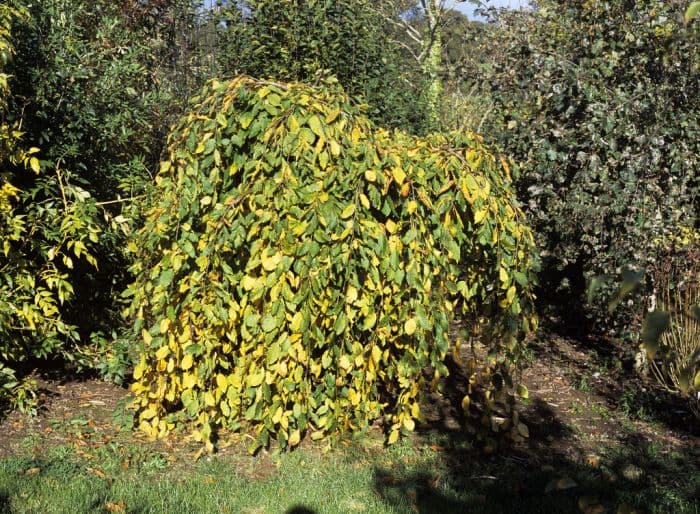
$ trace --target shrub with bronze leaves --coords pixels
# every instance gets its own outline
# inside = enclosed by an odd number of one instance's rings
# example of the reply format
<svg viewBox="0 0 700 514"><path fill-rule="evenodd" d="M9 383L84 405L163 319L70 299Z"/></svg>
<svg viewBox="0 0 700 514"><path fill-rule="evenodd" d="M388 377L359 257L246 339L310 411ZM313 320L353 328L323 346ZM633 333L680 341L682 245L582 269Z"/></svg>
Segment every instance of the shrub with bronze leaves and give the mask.
<svg viewBox="0 0 700 514"><path fill-rule="evenodd" d="M130 245L136 256L129 310L144 348L135 372L133 389L139 427L152 436L163 435L183 421L193 421L194 437L210 445L214 429L245 429L254 439L251 450L275 440L282 447L295 447L305 433L314 440L362 429L383 415L390 443L404 430L411 430L420 414L418 399L422 388L447 373L444 360L451 343L449 324L457 313L490 322L489 365L507 379L487 395L491 402L508 391L508 370L520 351L522 333L534 325L530 288L534 258L533 240L513 195L506 161L494 157L474 135L434 135L422 140L376 128L332 80L314 88L297 83L281 84L240 77L228 82L211 82L193 103L192 112L173 129L144 225Z"/></svg>

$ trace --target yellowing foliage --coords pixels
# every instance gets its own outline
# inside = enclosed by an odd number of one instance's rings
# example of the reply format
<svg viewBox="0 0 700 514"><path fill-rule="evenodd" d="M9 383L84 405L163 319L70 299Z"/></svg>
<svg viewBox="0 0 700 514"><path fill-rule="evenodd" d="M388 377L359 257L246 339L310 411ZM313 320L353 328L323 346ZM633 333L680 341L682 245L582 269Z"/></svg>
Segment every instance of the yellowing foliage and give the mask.
<svg viewBox="0 0 700 514"><path fill-rule="evenodd" d="M193 103L193 111L174 128L143 228L135 235L136 260L129 313L135 320L135 334L143 334L143 356L135 370L133 390L140 429L155 437L166 434L180 419L193 422L196 438L208 444L216 427L244 428L256 439L251 450L276 440L281 447L294 447L307 432L314 439L362 429L382 415L386 419L389 443L397 440L401 431L412 430L419 415L419 392L448 371L443 362L450 346L449 322L457 315L490 319L492 362L506 372L518 349L521 334L535 326L531 292L534 245L503 165L474 135L435 135L421 139L376 128L333 82L314 88L297 83L279 84L241 77L229 82L211 82Z"/></svg>

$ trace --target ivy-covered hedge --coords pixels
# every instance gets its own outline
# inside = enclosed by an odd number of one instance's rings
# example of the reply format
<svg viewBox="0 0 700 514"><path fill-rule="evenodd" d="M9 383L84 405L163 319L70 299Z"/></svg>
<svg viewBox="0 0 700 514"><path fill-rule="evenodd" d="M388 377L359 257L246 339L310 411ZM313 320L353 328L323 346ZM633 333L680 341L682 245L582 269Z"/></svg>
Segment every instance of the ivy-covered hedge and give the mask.
<svg viewBox="0 0 700 514"><path fill-rule="evenodd" d="M133 389L140 429L153 436L163 435L182 421L193 420L196 438L209 444L216 427L241 428L254 435L252 449L275 440L283 447L295 447L306 432L315 439L363 428L383 415L391 443L405 430L412 430L420 413L418 397L424 385L448 373L443 362L451 344L450 321L459 313L490 328L488 365L498 377L487 397L491 402L507 392L509 367L518 357L522 332L534 328L531 287L535 260L533 239L512 191L507 162L492 155L474 135L434 135L422 140L376 128L333 81L314 88L297 83L280 84L241 77L229 82L211 82L193 103L191 112L172 131L143 226L130 244L136 259L132 271L137 278L128 291L137 336L143 340L143 355L135 370Z"/></svg>
<svg viewBox="0 0 700 514"><path fill-rule="evenodd" d="M585 303L586 289L596 275L618 275L621 268L643 269L655 263L654 239L667 236L679 225L697 223L700 215L700 104L699 27L697 21L686 24L681 20L689 2L682 0L654 0L634 2L540 0L537 9L504 13L489 45L492 54L482 60L489 63L481 80L493 104L483 130L521 165L517 187L543 252L541 304L566 322L567 331L585 331L589 321L598 330L616 329L620 334L634 332L640 305L622 307L611 317L606 302Z"/></svg>

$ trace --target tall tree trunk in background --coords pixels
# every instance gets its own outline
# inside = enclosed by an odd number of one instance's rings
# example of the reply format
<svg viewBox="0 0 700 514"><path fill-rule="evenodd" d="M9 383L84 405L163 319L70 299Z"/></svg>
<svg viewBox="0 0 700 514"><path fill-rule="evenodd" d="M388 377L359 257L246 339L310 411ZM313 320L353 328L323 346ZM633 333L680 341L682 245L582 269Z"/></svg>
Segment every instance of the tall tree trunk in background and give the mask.
<svg viewBox="0 0 700 514"><path fill-rule="evenodd" d="M429 79L427 95L429 108L428 113L430 127L436 130L440 129L441 111L441 103L443 90L441 77L442 57L442 34L441 21L443 9L443 0L421 0L421 5L425 13L427 23L426 34L423 39L423 47L421 53L423 60L422 64L424 72Z"/></svg>
<svg viewBox="0 0 700 514"><path fill-rule="evenodd" d="M443 90L441 75L443 46L442 33L445 9L444 0L421 0L417 2L413 0L384 0L378 3L380 10L385 18L398 32L394 35L397 44L415 60L427 80L427 85L425 92L428 108L426 124L432 130L440 130L442 94Z"/></svg>

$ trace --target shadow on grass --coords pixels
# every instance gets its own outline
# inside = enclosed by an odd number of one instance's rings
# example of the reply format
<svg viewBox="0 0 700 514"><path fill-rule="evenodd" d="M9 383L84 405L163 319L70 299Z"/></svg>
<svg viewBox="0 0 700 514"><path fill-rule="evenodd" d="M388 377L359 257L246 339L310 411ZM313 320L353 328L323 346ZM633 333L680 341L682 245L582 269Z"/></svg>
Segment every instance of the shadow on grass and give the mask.
<svg viewBox="0 0 700 514"><path fill-rule="evenodd" d="M285 514L316 514L316 512L304 506L299 505L293 507L285 512Z"/></svg>
<svg viewBox="0 0 700 514"><path fill-rule="evenodd" d="M697 514L700 510L700 453L692 438L683 453L666 452L640 434L632 432L621 433L615 443L592 454L576 444L574 433L545 402L535 400L524 413L531 433L527 442L517 445L503 445L494 453L485 452L482 445L470 443L478 439L463 430L446 431L441 419L422 427L421 437L430 448L438 453L438 461L418 469L399 464L390 468L375 466L373 486L376 493L395 513L414 512L421 514L454 513L582 513ZM472 426L471 433L479 430Z"/></svg>

